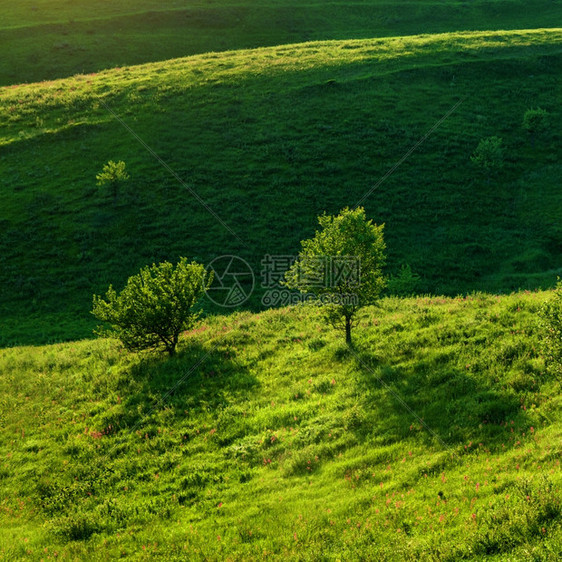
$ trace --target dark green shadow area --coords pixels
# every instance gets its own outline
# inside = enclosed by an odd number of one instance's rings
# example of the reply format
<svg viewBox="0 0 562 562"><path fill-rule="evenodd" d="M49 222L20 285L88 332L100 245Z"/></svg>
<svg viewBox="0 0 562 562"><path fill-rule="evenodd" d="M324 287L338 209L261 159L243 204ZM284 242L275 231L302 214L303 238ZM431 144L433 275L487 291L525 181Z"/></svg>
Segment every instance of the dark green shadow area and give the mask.
<svg viewBox="0 0 562 562"><path fill-rule="evenodd" d="M160 93L157 88L135 103L128 98L138 94L136 84L116 95L110 105L177 173L248 245L241 245L209 212L101 108L92 110L81 100L48 116L78 122L57 133L47 133L3 147L0 162L4 186L0 244L0 344L35 344L89 336L93 324L89 314L92 294L105 292L111 282L117 289L144 265L163 260L176 261L181 255L207 264L218 255L233 254L249 261L259 283L264 254L292 255L299 250L299 241L313 235L317 214L338 212L343 206L355 204L461 98L464 102L364 203L367 215L385 226L390 275L406 262L422 277L419 292L454 295L475 290L499 292L552 286L561 267L562 235L549 202L558 201L559 115L560 89L556 87L562 68L561 55L535 56L532 49L530 58L458 63L432 68L422 56L419 69L390 63L323 66L306 71L251 75L188 89L181 82ZM489 176L474 168L469 157L480 138L493 134L504 137L506 160L502 172ZM132 178L116 199L95 186L95 175L109 159L125 161ZM539 105L551 112L551 127L532 143L520 125L525 109ZM244 306L259 311L262 294L258 289ZM78 123L85 118L97 120L91 125ZM229 312L208 305L209 312Z"/></svg>
<svg viewBox="0 0 562 562"><path fill-rule="evenodd" d="M443 362L439 355L430 361L420 362L412 369L405 369L395 366L379 364L376 358L367 353L360 353L357 368L362 375L365 395L363 405L365 418L357 430L365 439L373 438L377 441L390 443L409 438L415 433L418 437L422 435L426 445L456 451L460 445L486 443L488 447L514 446L506 443L505 426L513 422L515 429L528 427L527 415L522 411L518 396L481 383L465 371ZM368 428L377 425L377 435L369 435Z"/></svg>

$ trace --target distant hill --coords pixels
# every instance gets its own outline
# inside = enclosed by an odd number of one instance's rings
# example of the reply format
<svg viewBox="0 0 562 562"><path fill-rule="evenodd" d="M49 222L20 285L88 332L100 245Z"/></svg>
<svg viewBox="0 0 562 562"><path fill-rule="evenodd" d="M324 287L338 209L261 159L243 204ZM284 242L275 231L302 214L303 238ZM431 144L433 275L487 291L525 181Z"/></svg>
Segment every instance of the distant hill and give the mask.
<svg viewBox="0 0 562 562"><path fill-rule="evenodd" d="M93 325L89 313L92 293L104 291L111 282L118 287L144 264L186 256L207 263L216 256L233 253L249 261L258 278L264 254L295 254L301 240L314 232L317 215L361 202L371 218L386 225L390 275L406 262L423 277L418 291L452 295L474 290L503 291L552 285L562 267L560 164L562 30L456 33L416 37L310 43L197 56L42 83L3 88L0 92L0 227L0 331L2 344L42 342L88 336ZM504 138L505 166L499 172L487 176L469 160L480 139L494 135ZM124 160L132 177L117 200L95 185L95 177L107 160ZM538 106L550 112L550 128L534 139L521 126L525 110ZM176 172L184 186L139 142L139 137ZM377 184L414 146L415 150L384 182ZM261 296L258 289L248 306L259 309ZM238 239L208 211L219 216Z"/></svg>
<svg viewBox="0 0 562 562"><path fill-rule="evenodd" d="M327 2L319 0L312 0L305 3L286 0L261 2L254 0L199 0L186 2L181 0L122 0L118 2L82 0L20 0L16 2L1 2L0 43L6 55L0 59L0 85L67 77L74 74L96 72L111 67L119 67L203 53L321 40L359 39L456 31L527 29L549 27L562 21L562 6L558 0L536 0L527 3L520 0L435 0L422 2L418 0L368 0Z"/></svg>

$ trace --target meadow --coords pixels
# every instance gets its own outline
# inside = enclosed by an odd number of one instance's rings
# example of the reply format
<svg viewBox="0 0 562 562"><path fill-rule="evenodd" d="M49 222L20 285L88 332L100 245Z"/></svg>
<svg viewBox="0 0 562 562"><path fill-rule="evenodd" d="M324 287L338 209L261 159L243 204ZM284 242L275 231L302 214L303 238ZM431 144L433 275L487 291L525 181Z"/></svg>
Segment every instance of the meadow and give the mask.
<svg viewBox="0 0 562 562"><path fill-rule="evenodd" d="M205 560L550 561L562 558L562 402L559 379L546 367L539 311L562 269L561 132L562 4L551 0L358 0L353 2L213 0L180 1L0 0L0 379L0 560ZM261 260L267 255L296 255L300 241L313 235L318 214L362 204L368 217L385 226L389 277L394 280L406 263L419 278L400 298L393 283L378 304L362 310L352 347L322 320L320 309L307 305L264 309L260 285ZM202 322L182 336L176 356L127 353L113 339L93 339L92 294L118 288L144 265L186 257L206 264L224 253L242 257L253 267L257 286L244 308L228 311L205 300ZM496 135L503 140L503 168L481 170L470 159L480 140ZM96 175L109 160L125 162L130 179L115 192L96 184ZM522 127L526 110L546 109L547 127L533 134Z"/></svg>
<svg viewBox="0 0 562 562"><path fill-rule="evenodd" d="M312 0L305 3L286 0L263 2L244 0L197 1L167 0L124 0L117 2L82 0L21 0L17 2L0 0L0 44L7 55L0 58L0 85L67 77L74 74L95 72L111 67L153 62L202 53L332 39L354 39L457 31L521 29L551 27L561 16L560 3L547 0L524 2L520 0L479 0L467 2L446 0L418 1L361 0L353 2L324 2Z"/></svg>
<svg viewBox="0 0 562 562"><path fill-rule="evenodd" d="M507 32L467 32L362 40L326 41L201 55L33 84L4 87L0 92L0 168L1 172L0 307L3 319L0 341L3 345L41 343L87 337L94 325L88 314L92 293L104 291L111 282L118 287L143 265L184 255L206 263L221 254L235 254L249 261L258 278L264 254L293 254L314 230L318 214L362 202L370 218L385 225L390 275L407 263L422 277L417 292L454 295L477 290L498 292L551 287L561 270L562 231L559 225L560 88L562 32L556 28ZM502 136L506 152L504 169L492 174L483 173L469 160L481 137ZM125 160L131 178L117 199L95 185L95 177L107 160ZM550 127L534 139L521 126L525 110L537 106L549 111ZM415 145L416 149L381 185L376 183ZM260 309L259 290L248 307ZM175 178L160 163L154 153L172 168ZM227 229L208 213L209 208L226 224Z"/></svg>
<svg viewBox="0 0 562 562"><path fill-rule="evenodd" d="M250 560L291 558L297 560L556 560L562 551L560 484L561 413L560 382L545 372L536 317L538 309L549 293L535 292L500 296L388 298L363 312L354 350L344 346L343 335L325 326L316 308L304 306L210 318L182 339L177 358L123 354L110 339L0 350L1 467L0 554L3 560L80 559Z"/></svg>

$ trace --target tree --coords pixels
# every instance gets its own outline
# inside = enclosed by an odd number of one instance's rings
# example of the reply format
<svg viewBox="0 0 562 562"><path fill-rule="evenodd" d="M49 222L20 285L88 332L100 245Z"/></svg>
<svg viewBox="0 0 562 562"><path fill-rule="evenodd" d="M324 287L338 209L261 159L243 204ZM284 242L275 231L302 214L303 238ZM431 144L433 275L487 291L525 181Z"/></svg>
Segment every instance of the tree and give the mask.
<svg viewBox="0 0 562 562"><path fill-rule="evenodd" d="M488 172L503 167L504 156L503 149L503 140L495 136L481 139L470 160L476 165Z"/></svg>
<svg viewBox="0 0 562 562"><path fill-rule="evenodd" d="M535 109L529 109L525 112L522 125L525 130L530 134L533 141L536 134L545 130L548 126L548 112L540 108Z"/></svg>
<svg viewBox="0 0 562 562"><path fill-rule="evenodd" d="M108 185L114 198L117 198L119 186L124 183L130 178L129 174L125 171L126 166L125 162L121 161L118 162L110 161L104 165L101 172L96 175L97 185L101 187Z"/></svg>
<svg viewBox="0 0 562 562"><path fill-rule="evenodd" d="M338 216L322 215L318 217L320 228L312 239L301 241L302 249L296 261L286 273L284 282L287 287L295 289L312 296L325 308L327 321L335 327L345 329L346 344L352 345L351 331L359 309L376 301L385 285L382 269L385 263L383 232L384 225L379 226L366 219L364 208L360 207L355 209L344 208Z"/></svg>
<svg viewBox="0 0 562 562"><path fill-rule="evenodd" d="M544 303L540 311L542 332L543 332L541 340L547 366L550 372L556 375L562 375L562 281L558 277L558 281L552 297Z"/></svg>
<svg viewBox="0 0 562 562"><path fill-rule="evenodd" d="M108 335L119 338L128 351L137 351L149 349L164 349L171 357L175 352L180 333L192 327L200 314L193 311L193 307L204 293L210 284L212 276L206 272L204 266L195 262L188 263L187 258L181 258L176 267L167 262L145 267L137 274L130 277L120 295L110 286L104 298L94 295L92 314L98 319L113 326L111 331L97 330L98 335Z"/></svg>
<svg viewBox="0 0 562 562"><path fill-rule="evenodd" d="M391 276L388 282L388 291L391 295L402 296L409 296L414 295L421 279L419 274L413 272L409 264L401 265L400 271L396 274Z"/></svg>

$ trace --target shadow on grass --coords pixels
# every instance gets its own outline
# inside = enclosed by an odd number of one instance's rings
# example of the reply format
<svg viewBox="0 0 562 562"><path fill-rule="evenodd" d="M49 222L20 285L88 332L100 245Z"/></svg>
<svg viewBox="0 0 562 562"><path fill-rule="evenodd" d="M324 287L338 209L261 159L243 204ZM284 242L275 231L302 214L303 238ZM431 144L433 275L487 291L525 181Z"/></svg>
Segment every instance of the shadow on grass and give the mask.
<svg viewBox="0 0 562 562"><path fill-rule="evenodd" d="M258 383L256 379L228 348L207 348L198 343L190 343L173 357L158 355L147 356L133 365L122 376L121 390L125 398L120 411L106 417L105 423L121 429L144 425L149 422L153 414L165 409L171 410L175 418L184 418L203 412L221 411L240 396L249 393Z"/></svg>
<svg viewBox="0 0 562 562"><path fill-rule="evenodd" d="M369 428L375 426L379 428L379 435L373 436L390 443L416 435L423 435L427 443L438 441L443 445L455 447L459 445L478 446L482 442L486 448L493 446L511 447L518 440L517 434L526 431L531 424L521 406L520 398L513 392L487 384L468 370L440 360L419 362L413 366L389 365L379 361L374 355L364 351L354 351L351 355L360 376L359 383L362 388L362 400L363 418L355 429L360 438L372 438Z"/></svg>

